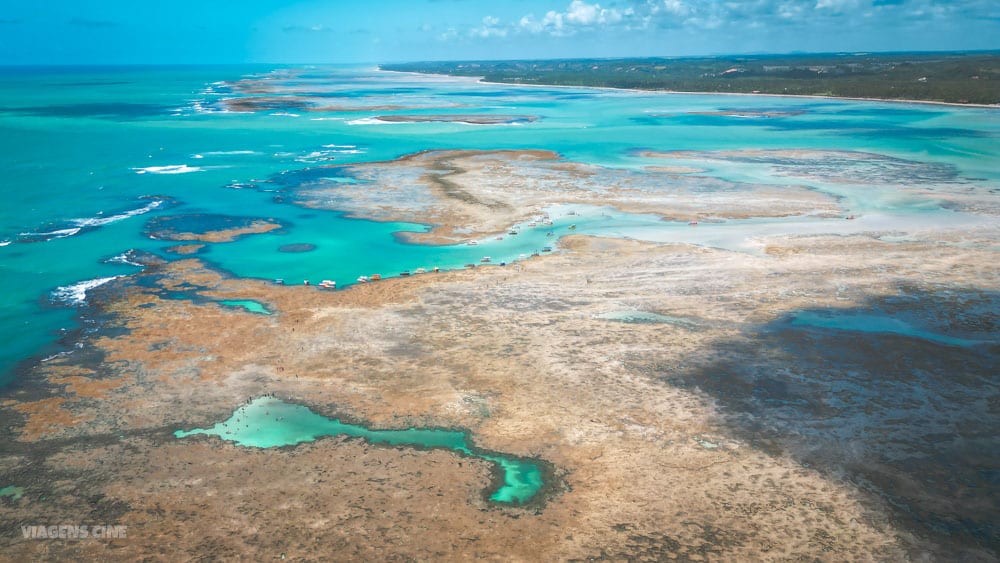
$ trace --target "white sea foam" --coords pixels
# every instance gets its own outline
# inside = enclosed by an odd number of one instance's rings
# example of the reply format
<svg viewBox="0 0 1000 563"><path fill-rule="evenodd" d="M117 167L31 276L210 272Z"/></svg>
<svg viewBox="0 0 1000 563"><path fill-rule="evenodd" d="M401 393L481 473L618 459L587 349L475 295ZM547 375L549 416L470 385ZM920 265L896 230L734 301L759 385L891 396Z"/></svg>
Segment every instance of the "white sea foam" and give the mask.
<svg viewBox="0 0 1000 563"><path fill-rule="evenodd" d="M124 212L116 215L105 217L80 218L72 219L72 222L79 227L94 227L101 226L135 216L147 213L159 207L163 202L160 200L154 200L144 207Z"/></svg>
<svg viewBox="0 0 1000 563"><path fill-rule="evenodd" d="M122 264L139 267L145 267L142 263L132 260L133 253L134 252L130 250L106 260L105 263L113 263Z"/></svg>
<svg viewBox="0 0 1000 563"><path fill-rule="evenodd" d="M287 112L276 112L271 114L273 116L280 116L297 117L301 117L299 116L301 115Z"/></svg>
<svg viewBox="0 0 1000 563"><path fill-rule="evenodd" d="M6 246L10 244L11 244L12 241L10 240L3 240L5 241L0 241L0 247Z"/></svg>
<svg viewBox="0 0 1000 563"><path fill-rule="evenodd" d="M87 292L122 276L113 276L82 281L72 285L59 287L52 292L53 299L57 301L73 305L81 305L86 304Z"/></svg>
<svg viewBox="0 0 1000 563"><path fill-rule="evenodd" d="M396 122L384 121L379 119L375 117L368 117L352 120L347 122L347 124L352 125L373 125L371 124L386 125L405 123L403 122Z"/></svg>
<svg viewBox="0 0 1000 563"><path fill-rule="evenodd" d="M198 158L206 156L226 156L249 155L258 155L263 153L252 150L231 150L229 151L209 151L201 153L193 158Z"/></svg>
<svg viewBox="0 0 1000 563"><path fill-rule="evenodd" d="M357 145L346 145L330 144L326 144L321 146L324 148L333 149L357 149Z"/></svg>
<svg viewBox="0 0 1000 563"><path fill-rule="evenodd" d="M41 362L48 362L55 359L69 355L72 351L63 351L46 357L41 360Z"/></svg>
<svg viewBox="0 0 1000 563"><path fill-rule="evenodd" d="M178 174L202 171L204 169L200 167L192 167L185 164L179 165L153 166L141 168L131 168L138 174L143 174L147 173L158 174Z"/></svg>
<svg viewBox="0 0 1000 563"><path fill-rule="evenodd" d="M341 117L316 117L314 118L310 118L310 120L317 121L342 121L345 119Z"/></svg>
<svg viewBox="0 0 1000 563"><path fill-rule="evenodd" d="M21 236L31 238L42 238L49 240L72 236L80 232L81 228L79 227L62 229L46 232L23 232L18 234Z"/></svg>

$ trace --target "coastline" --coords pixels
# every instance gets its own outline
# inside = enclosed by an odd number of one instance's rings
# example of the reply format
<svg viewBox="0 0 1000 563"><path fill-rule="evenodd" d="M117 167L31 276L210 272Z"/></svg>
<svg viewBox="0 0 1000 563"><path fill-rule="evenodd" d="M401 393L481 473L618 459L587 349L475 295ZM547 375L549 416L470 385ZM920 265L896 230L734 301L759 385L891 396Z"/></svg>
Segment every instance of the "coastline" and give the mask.
<svg viewBox="0 0 1000 563"><path fill-rule="evenodd" d="M862 97L850 97L808 94L780 94L741 92L710 92L623 88L619 88L603 86L586 86L551 84L538 83L532 84L513 82L487 81L484 76L477 77L407 71L386 70L379 68L378 72L387 72L419 76L431 76L457 78L466 78L482 84L497 84L511 86L580 89L589 89L605 91L626 93L630 92L637 93L664 94L769 97L860 101L907 104L921 104L969 108L988 109L1000 110L1000 104L968 104L928 100L894 99L889 99Z"/></svg>
<svg viewBox="0 0 1000 563"><path fill-rule="evenodd" d="M180 558L308 559L322 548L348 559L700 560L995 558L996 509L979 498L996 490L989 470L1000 465L992 398L1000 389L992 374L1000 363L1000 272L989 267L1000 255L999 175L983 181L910 150L893 157L883 145L864 153L855 135L833 148L767 131L720 147L718 130L695 137L683 121L640 129L678 142L622 149L629 166L601 165L572 147L591 139L599 150L615 138L577 125L607 106L623 108L620 123L632 126L645 107L715 105L632 95L568 94L557 86L536 85L539 100L574 99L577 120L551 120L571 145L527 128L462 128L460 136L420 134L457 127L403 126L404 144L378 127L360 135L346 124L317 124L228 115L233 124L260 124L261 139L198 137L192 150L262 148L314 130L316 137L281 158L261 152L262 167L236 192L221 187L236 171L186 191L186 206L146 225L173 227L185 243L116 237L111 247L134 246L121 263L143 268L96 287L74 306L82 328L63 337L68 350L34 363L22 384L0 396L6 450L0 454L0 491L16 486L24 496L0 499L0 547L13 558L162 559L165 545ZM245 447L219 434L179 440L175 430L210 428L260 396L273 398L370 429L461 430L476 449L518 460L543 460L547 490L537 505L497 506L484 493L499 477L497 466L441 448L389 447L336 435L288 446ZM321 269L342 282L397 261L389 240L430 234L379 229L371 240L327 219L341 216L425 225L451 243L485 236L438 271L408 247L406 274L339 286L277 282L232 267L241 257ZM104 522L128 526L128 537L108 541L20 542L19 523ZM456 82L463 77L409 73L420 80L382 78L372 84L497 94L507 101L534 98L537 92ZM993 115L911 109L901 113L942 115L960 128L916 147L976 147L995 155L990 136L974 144L959 136ZM344 242L346 261L378 253L377 260L339 269L322 246ZM266 410L239 431L267 437L281 413ZM767 169L765 176L726 177L729 164ZM852 106L851 124L895 109ZM305 161L296 156L347 147L351 156ZM901 215L886 219L870 198L891 197ZM176 188L201 174L143 179ZM244 202L237 217L207 212L232 202ZM795 106L775 100L745 105ZM176 255L164 261L144 248ZM217 245L244 236L249 244ZM219 122L204 118L213 135Z"/></svg>

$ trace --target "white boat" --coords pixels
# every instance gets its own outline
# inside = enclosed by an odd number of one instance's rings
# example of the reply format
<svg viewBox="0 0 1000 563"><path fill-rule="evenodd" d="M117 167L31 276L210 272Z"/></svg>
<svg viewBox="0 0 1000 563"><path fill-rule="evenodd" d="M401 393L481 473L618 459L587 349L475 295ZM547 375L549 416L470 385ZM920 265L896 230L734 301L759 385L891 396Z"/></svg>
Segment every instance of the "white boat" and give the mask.
<svg viewBox="0 0 1000 563"><path fill-rule="evenodd" d="M369 280L370 279L366 276L359 276L357 280L360 283L367 283Z"/></svg>
<svg viewBox="0 0 1000 563"><path fill-rule="evenodd" d="M491 257L487 256L485 256L479 261L482 263L490 263L491 261Z"/></svg>
<svg viewBox="0 0 1000 563"><path fill-rule="evenodd" d="M474 240L471 240L467 242L467 245L471 246L475 246L478 245L478 242Z"/></svg>

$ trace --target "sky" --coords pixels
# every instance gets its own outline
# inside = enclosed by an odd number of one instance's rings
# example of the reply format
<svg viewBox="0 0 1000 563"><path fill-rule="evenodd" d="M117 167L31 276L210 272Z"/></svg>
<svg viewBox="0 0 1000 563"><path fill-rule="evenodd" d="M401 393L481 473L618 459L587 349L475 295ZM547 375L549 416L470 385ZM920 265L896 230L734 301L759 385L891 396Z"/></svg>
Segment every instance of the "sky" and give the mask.
<svg viewBox="0 0 1000 563"><path fill-rule="evenodd" d="M187 0L50 0L30 2L5 0L0 3L0 65L33 64L215 64L238 63L371 63L432 60L521 59L646 56L679 56L752 53L983 50L1000 50L1000 0L608 0L597 2L586 0Z"/></svg>

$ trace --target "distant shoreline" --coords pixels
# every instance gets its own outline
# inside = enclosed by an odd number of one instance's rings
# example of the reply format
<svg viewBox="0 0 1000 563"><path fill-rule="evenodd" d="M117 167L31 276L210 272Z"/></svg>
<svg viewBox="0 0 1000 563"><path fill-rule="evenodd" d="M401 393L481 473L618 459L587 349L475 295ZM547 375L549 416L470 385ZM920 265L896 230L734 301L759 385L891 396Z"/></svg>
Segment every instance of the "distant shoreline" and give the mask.
<svg viewBox="0 0 1000 563"><path fill-rule="evenodd" d="M863 101L908 104L920 104L983 109L1000 109L1000 104L961 103L930 100L902 99L890 99L866 97L853 97L810 94L783 94L769 93L737 92L686 91L611 87L607 86L593 86L538 83L530 84L514 82L488 81L484 76L480 77L426 72L389 70L378 68L379 72L395 73L422 76L434 76L473 80L481 84L497 84L510 86L589 89L622 92L693 95L744 96L797 98Z"/></svg>

